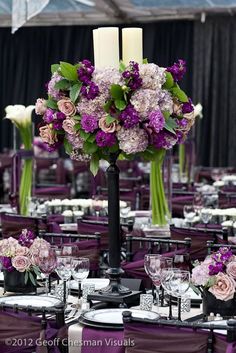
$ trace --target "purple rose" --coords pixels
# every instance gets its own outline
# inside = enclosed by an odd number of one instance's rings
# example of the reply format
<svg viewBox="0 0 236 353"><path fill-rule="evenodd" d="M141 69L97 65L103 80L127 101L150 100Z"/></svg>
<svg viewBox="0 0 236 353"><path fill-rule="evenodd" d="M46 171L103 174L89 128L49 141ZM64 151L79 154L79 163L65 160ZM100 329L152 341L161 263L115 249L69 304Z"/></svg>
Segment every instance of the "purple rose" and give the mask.
<svg viewBox="0 0 236 353"><path fill-rule="evenodd" d="M82 117L81 122L81 126L83 130L87 133L91 133L95 131L98 127L98 122L95 116L86 114L83 114Z"/></svg>
<svg viewBox="0 0 236 353"><path fill-rule="evenodd" d="M97 132L96 137L96 142L99 147L109 147L113 146L116 142L115 134L113 133L105 133L105 132L101 130Z"/></svg>

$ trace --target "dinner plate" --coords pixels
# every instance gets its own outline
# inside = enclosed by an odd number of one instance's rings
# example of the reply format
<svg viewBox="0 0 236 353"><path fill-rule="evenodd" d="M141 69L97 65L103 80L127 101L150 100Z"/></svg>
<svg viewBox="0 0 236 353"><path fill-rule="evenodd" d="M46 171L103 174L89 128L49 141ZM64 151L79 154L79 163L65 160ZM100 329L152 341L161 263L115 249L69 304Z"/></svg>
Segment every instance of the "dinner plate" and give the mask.
<svg viewBox="0 0 236 353"><path fill-rule="evenodd" d="M99 290L105 287L109 284L109 279L103 278L91 278L87 279L84 279L82 282L82 289L84 284L95 284L95 290ZM73 280L71 281L70 282L70 288L73 290L78 290L78 281Z"/></svg>
<svg viewBox="0 0 236 353"><path fill-rule="evenodd" d="M31 306L37 308L47 307L48 308L57 306L61 304L61 302L59 299L52 297L40 295L17 295L15 296L11 296L1 297L0 299L0 303L4 303L8 305L18 305L22 307L26 307L30 305Z"/></svg>
<svg viewBox="0 0 236 353"><path fill-rule="evenodd" d="M89 311L82 313L81 317L85 326L86 324L97 325L99 328L99 325L113 327L122 327L123 325L123 320L122 313L127 310L131 312L133 317L141 319L158 320L159 316L156 312L140 310L136 309L113 308L109 309L102 309Z"/></svg>

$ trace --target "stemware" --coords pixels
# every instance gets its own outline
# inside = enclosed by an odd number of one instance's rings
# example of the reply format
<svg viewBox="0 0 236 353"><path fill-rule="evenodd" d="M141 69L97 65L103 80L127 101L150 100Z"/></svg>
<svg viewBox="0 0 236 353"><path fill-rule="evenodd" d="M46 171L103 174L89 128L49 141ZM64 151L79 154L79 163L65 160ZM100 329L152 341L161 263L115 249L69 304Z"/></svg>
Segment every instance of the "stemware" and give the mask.
<svg viewBox="0 0 236 353"><path fill-rule="evenodd" d="M190 284L190 272L184 270L176 269L171 271L171 273L169 277L169 284L168 284L172 295L176 297L177 297L178 303L178 320L181 320L181 297L186 293L189 288Z"/></svg>
<svg viewBox="0 0 236 353"><path fill-rule="evenodd" d="M193 222L194 218L196 215L196 213L193 205L184 205L183 212L185 219L186 217L187 222L191 224Z"/></svg>
<svg viewBox="0 0 236 353"><path fill-rule="evenodd" d="M212 211L210 208L202 208L200 214L201 219L205 226L206 228L208 223L209 223L213 216Z"/></svg>
<svg viewBox="0 0 236 353"><path fill-rule="evenodd" d="M38 261L40 270L44 274L45 278L45 293L48 294L49 292L49 278L50 274L54 271L57 265L57 257L55 248L51 247L50 249L40 250L39 255Z"/></svg>
<svg viewBox="0 0 236 353"><path fill-rule="evenodd" d="M73 258L72 261L72 275L75 280L78 281L78 305L80 304L81 292L81 282L88 277L89 273L90 263L88 258L78 257L80 258Z"/></svg>
<svg viewBox="0 0 236 353"><path fill-rule="evenodd" d="M162 271L167 268L171 268L173 265L173 258L165 257L163 255L159 254L146 254L144 258L144 267L146 272L151 279L155 287L156 291L156 300L157 308L159 308L159 304L160 290L161 283Z"/></svg>
<svg viewBox="0 0 236 353"><path fill-rule="evenodd" d="M57 259L56 271L59 277L63 280L64 292L63 300L65 305L67 298L67 281L71 278L72 268L72 258L69 256L58 256Z"/></svg>

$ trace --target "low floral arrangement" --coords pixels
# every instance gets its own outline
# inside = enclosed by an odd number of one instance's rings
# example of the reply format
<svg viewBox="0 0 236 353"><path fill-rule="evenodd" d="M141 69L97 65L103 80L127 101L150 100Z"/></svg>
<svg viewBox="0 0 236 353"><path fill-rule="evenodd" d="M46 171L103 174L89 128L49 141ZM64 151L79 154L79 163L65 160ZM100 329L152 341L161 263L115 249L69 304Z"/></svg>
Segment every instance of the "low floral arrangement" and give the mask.
<svg viewBox="0 0 236 353"><path fill-rule="evenodd" d="M201 263L196 264L192 271L192 284L202 289L206 289L211 293L218 299L223 301L227 301L233 298L235 293L236 285L236 257L228 247L221 247L218 251L209 256Z"/></svg>
<svg viewBox="0 0 236 353"><path fill-rule="evenodd" d="M33 232L27 229L23 229L20 235L18 240L11 237L4 239L0 241L0 261L4 271L11 272L17 270L18 272L25 273L25 283L31 281L33 285L36 285L36 275L40 276L40 266L41 264L40 255L42 251L49 251L51 245L45 240L35 236Z"/></svg>
<svg viewBox="0 0 236 353"><path fill-rule="evenodd" d="M155 223L161 224L166 223L165 214L168 207L165 199L162 182L161 167L166 150L171 149L175 144L183 143L190 129L194 123L194 107L191 100L179 86L179 82L183 77L186 71L186 65L184 60L180 60L172 66L167 68L162 68L155 64L145 62L141 64L131 61L127 67L121 62L120 69L109 67L101 69L95 69L88 59L73 65L64 61L51 66L52 76L47 85L48 99L37 99L35 112L44 117L40 129L40 135L43 141L47 144L49 151L53 151L63 144L71 159L90 161L90 169L94 175L98 172L99 160L103 159L108 160L111 153L116 153L120 159L132 159L135 155L156 163L151 170L151 181L153 217L157 215ZM157 204L161 206L157 212ZM158 195L161 200L156 200Z"/></svg>

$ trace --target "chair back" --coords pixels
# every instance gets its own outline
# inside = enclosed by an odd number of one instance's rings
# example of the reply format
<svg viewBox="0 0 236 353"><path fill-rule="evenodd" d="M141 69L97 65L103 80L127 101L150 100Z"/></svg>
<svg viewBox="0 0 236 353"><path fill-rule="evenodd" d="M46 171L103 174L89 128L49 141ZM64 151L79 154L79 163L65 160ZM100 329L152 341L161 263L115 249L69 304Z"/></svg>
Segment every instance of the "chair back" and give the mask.
<svg viewBox="0 0 236 353"><path fill-rule="evenodd" d="M5 238L12 237L17 239L20 234L21 234L21 230L26 228L27 229L32 231L37 236L39 232L39 226L40 222L39 218L32 217L28 217L14 214L2 213L1 215L2 233L2 237Z"/></svg>

